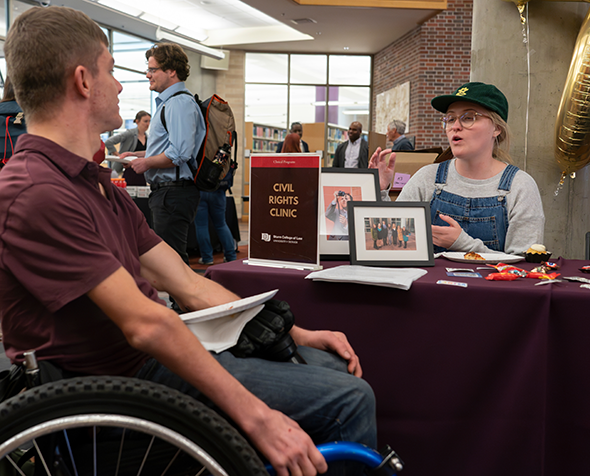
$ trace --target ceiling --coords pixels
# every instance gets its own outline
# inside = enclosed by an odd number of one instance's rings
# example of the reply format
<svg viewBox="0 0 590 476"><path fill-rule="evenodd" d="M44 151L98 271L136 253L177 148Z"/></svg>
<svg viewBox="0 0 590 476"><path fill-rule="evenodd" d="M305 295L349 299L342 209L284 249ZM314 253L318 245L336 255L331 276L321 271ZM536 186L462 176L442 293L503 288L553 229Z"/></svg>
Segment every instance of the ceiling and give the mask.
<svg viewBox="0 0 590 476"><path fill-rule="evenodd" d="M156 20L146 21L141 15L125 14L106 6L124 2L128 8L147 11L148 5L156 9L162 27L167 28L166 23L170 23L170 15L176 15L176 23L194 24L202 33L205 29L208 37L202 44L218 48L273 52L375 54L446 7L446 0L211 0L53 0L52 5L65 5L84 11L97 22L156 41ZM173 13L173 6L187 12L187 15ZM334 4L354 4L355 2L364 6L338 6ZM195 34L183 33L192 39L197 39ZM327 3L332 5L312 5L308 3ZM380 5L396 6L396 8L385 8ZM170 29L179 33L181 29ZM365 5L379 5L372 8ZM189 10L194 17L189 18Z"/></svg>
<svg viewBox="0 0 590 476"><path fill-rule="evenodd" d="M246 49L250 51L272 51L306 53L330 53L375 54L440 11L436 9L427 9L332 6L301 5L291 0L241 0L245 3L304 34L310 35L314 39L299 41L243 44L227 47L234 49ZM299 19L310 19L316 21L297 25L291 21ZM403 2L407 4L414 3L424 5L423 2ZM367 3L359 0L358 4Z"/></svg>

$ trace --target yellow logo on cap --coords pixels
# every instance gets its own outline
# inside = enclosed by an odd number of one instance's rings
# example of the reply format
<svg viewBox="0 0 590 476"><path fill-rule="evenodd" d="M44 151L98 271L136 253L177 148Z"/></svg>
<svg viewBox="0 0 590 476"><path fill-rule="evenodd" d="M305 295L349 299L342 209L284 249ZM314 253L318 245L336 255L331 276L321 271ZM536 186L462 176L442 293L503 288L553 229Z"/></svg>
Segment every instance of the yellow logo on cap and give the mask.
<svg viewBox="0 0 590 476"><path fill-rule="evenodd" d="M462 88L457 91L456 96L465 96L467 92L470 89L465 87L466 88Z"/></svg>

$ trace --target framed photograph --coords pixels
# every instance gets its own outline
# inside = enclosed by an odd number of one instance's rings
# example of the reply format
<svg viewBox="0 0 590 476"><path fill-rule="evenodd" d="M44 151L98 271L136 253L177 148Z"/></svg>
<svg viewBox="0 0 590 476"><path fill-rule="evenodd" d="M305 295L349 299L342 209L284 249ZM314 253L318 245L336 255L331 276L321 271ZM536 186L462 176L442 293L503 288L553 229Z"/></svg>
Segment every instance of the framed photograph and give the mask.
<svg viewBox="0 0 590 476"><path fill-rule="evenodd" d="M320 180L320 216L319 239L320 260L350 260L348 202L372 201L370 202L380 201L380 192L378 170L374 169L322 168Z"/></svg>
<svg viewBox="0 0 590 476"><path fill-rule="evenodd" d="M351 264L386 267L434 266L434 261L430 209L429 202L350 202L348 206L350 235Z"/></svg>

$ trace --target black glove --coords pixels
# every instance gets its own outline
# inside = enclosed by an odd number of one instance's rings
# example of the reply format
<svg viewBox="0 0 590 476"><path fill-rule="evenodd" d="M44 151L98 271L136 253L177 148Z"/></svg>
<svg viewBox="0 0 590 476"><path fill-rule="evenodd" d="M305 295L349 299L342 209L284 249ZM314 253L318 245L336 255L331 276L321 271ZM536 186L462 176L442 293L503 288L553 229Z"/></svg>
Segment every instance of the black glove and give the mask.
<svg viewBox="0 0 590 476"><path fill-rule="evenodd" d="M289 333L294 323L294 317L287 302L273 299L266 302L264 308L251 320L245 326L236 345L228 350L237 357L257 357L275 361L286 361L290 360L305 363L303 359L297 354L297 346Z"/></svg>

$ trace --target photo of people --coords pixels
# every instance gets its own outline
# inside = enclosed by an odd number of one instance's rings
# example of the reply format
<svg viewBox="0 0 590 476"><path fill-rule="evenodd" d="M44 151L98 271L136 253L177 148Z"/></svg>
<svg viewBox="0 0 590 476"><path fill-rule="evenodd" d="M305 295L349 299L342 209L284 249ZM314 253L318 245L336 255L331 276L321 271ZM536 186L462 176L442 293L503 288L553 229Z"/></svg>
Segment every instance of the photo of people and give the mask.
<svg viewBox="0 0 590 476"><path fill-rule="evenodd" d="M415 223L414 218L365 218L365 250L400 250L416 251L416 246Z"/></svg>
<svg viewBox="0 0 590 476"><path fill-rule="evenodd" d="M323 186L324 204L327 204L325 211L325 220L327 235L327 240L333 240L344 241L349 239L347 202L355 200L361 200L362 196L362 191L361 187L343 186Z"/></svg>

